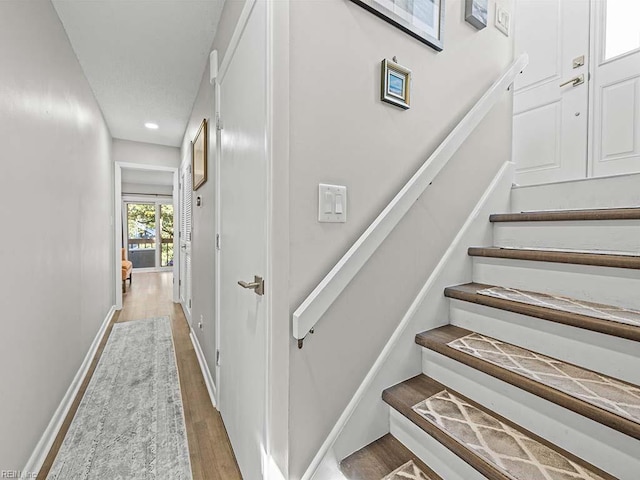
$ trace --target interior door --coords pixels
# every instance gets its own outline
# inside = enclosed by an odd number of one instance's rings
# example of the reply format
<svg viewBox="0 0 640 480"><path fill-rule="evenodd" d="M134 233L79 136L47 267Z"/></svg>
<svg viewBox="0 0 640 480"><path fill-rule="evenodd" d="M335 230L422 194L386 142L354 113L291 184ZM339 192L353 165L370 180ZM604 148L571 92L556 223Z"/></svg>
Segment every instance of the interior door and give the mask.
<svg viewBox="0 0 640 480"><path fill-rule="evenodd" d="M582 178L587 175L588 102L589 0L516 0L515 37L516 56L524 52L529 54L530 62L523 74L518 77L514 85L513 158L516 165L516 183L523 185Z"/></svg>
<svg viewBox="0 0 640 480"><path fill-rule="evenodd" d="M593 107L593 154L590 167L592 176L599 176L640 172L640 0L608 0L597 3L594 17L595 35L595 55L593 95L594 100Z"/></svg>
<svg viewBox="0 0 640 480"><path fill-rule="evenodd" d="M255 276L264 278L266 269L267 235L267 132L266 127L267 109L267 56L266 1L259 0L254 5L229 65L219 82L220 96L219 111L223 127L220 133L220 226L221 230L220 261L220 357L219 408L244 479L263 479L262 462L265 446L265 418L267 314L265 297L252 284ZM246 289L239 285L239 281L245 283Z"/></svg>
<svg viewBox="0 0 640 480"><path fill-rule="evenodd" d="M191 305L192 301L191 290L191 283L192 279L191 270L191 247L192 225L192 176L190 162L181 169L180 188L180 219L181 223L180 228L180 278L179 282L180 300L187 319L191 325Z"/></svg>

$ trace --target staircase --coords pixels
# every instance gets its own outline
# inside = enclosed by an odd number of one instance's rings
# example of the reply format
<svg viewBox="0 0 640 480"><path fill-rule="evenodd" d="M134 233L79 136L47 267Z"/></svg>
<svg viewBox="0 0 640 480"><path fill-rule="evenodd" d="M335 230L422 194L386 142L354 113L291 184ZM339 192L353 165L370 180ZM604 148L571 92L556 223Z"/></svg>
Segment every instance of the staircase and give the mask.
<svg viewBox="0 0 640 480"><path fill-rule="evenodd" d="M390 433L342 460L341 472L350 480L470 480L488 478L493 480L640 479L640 360L640 244L640 208L549 211L491 215L495 246L468 248L473 261L473 283L446 288L443 294L450 299L449 324L416 335L415 341L422 349L422 374L386 389L381 395L390 412Z"/></svg>

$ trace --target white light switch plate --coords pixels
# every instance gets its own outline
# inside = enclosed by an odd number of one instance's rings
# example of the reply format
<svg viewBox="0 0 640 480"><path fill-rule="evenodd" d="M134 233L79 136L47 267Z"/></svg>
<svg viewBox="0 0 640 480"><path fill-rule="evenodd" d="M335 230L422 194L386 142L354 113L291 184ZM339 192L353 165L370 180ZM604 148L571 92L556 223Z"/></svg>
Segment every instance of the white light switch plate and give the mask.
<svg viewBox="0 0 640 480"><path fill-rule="evenodd" d="M510 34L510 12L503 6L499 4L496 4L495 22L495 27L503 33L504 35L509 36Z"/></svg>
<svg viewBox="0 0 640 480"><path fill-rule="evenodd" d="M347 191L346 186L342 186L325 184L319 184L318 195L318 221L325 223L342 223L346 222L347 216Z"/></svg>

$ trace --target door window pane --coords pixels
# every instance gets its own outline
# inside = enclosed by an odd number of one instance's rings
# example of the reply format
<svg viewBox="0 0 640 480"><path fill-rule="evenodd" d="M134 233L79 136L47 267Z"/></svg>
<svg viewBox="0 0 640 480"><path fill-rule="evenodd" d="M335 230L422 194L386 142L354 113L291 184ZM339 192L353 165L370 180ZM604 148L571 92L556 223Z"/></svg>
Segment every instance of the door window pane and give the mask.
<svg viewBox="0 0 640 480"><path fill-rule="evenodd" d="M621 55L634 50L640 48L640 0L607 0L606 7L606 17L605 60Z"/></svg>

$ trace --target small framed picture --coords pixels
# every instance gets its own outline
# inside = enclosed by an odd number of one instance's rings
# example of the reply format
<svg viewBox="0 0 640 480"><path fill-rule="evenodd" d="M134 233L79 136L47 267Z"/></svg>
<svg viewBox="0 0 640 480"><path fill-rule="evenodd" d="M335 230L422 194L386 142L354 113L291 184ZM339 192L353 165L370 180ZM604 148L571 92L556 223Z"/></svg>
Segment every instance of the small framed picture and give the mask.
<svg viewBox="0 0 640 480"><path fill-rule="evenodd" d="M411 71L389 60L383 59L381 67L381 100L388 103L395 105L404 109L410 109L411 83Z"/></svg>
<svg viewBox="0 0 640 480"><path fill-rule="evenodd" d="M192 162L193 184L193 190L195 191L207 181L207 157L208 143L207 120L203 119L199 129L192 143Z"/></svg>
<svg viewBox="0 0 640 480"><path fill-rule="evenodd" d="M466 0L465 7L465 20L479 30L483 29L487 26L488 6L488 0Z"/></svg>

